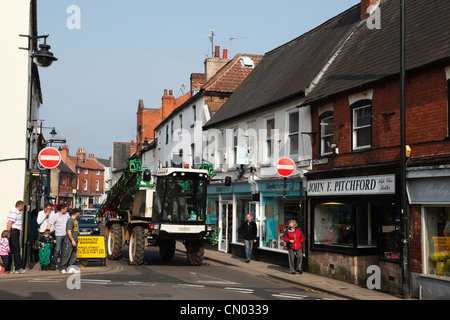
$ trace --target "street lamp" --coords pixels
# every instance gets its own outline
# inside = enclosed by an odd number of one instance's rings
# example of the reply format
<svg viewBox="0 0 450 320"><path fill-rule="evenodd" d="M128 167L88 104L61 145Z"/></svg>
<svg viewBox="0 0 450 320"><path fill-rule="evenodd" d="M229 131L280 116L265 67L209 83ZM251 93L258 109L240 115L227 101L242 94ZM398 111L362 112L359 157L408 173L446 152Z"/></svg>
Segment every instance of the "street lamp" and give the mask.
<svg viewBox="0 0 450 320"><path fill-rule="evenodd" d="M41 67L49 67L53 62L58 60L53 54L50 50L51 46L46 44L46 40L49 36L50 35L46 34L42 36L36 36L22 35L18 35L22 37L26 37L30 40L33 39L35 40L43 38L44 40L44 44L40 44L39 47L40 49L34 52L31 56L35 64ZM18 49L30 50L30 48L20 48Z"/></svg>

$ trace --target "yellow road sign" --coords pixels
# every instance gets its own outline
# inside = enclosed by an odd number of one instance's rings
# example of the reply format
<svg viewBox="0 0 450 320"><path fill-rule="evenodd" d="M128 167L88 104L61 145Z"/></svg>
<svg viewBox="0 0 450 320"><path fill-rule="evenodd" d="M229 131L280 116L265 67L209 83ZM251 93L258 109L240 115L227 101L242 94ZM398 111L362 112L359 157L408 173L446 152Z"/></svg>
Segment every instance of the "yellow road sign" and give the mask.
<svg viewBox="0 0 450 320"><path fill-rule="evenodd" d="M106 258L105 241L103 236L78 236L77 253L77 258L102 258L102 259Z"/></svg>

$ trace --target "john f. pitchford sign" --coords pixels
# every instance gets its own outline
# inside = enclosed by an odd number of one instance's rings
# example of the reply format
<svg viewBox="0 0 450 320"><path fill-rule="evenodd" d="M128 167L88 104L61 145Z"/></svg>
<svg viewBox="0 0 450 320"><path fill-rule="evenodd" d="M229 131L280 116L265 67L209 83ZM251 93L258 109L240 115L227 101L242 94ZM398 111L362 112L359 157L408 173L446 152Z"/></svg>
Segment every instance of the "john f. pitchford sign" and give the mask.
<svg viewBox="0 0 450 320"><path fill-rule="evenodd" d="M308 189L307 187L308 196L346 195L365 195L388 194L395 194L395 175L378 175L374 176L348 177L343 178L331 179L312 180L308 181Z"/></svg>

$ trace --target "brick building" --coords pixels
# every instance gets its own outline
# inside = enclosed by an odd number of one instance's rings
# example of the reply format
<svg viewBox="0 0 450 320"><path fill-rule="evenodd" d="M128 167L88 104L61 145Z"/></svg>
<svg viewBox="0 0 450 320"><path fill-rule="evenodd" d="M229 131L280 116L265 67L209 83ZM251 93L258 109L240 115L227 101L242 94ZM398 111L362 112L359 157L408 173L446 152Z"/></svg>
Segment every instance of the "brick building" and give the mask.
<svg viewBox="0 0 450 320"><path fill-rule="evenodd" d="M157 125L166 118L177 108L191 97L191 93L189 92L178 98L173 97L173 91L165 89L162 98L161 107L157 109L151 108L145 108L143 100L139 100L137 114L137 132L136 147L137 151L142 150L144 142L147 140L148 142L152 141L155 137L154 131Z"/></svg>
<svg viewBox="0 0 450 320"><path fill-rule="evenodd" d="M400 13L398 1L384 0L379 3L381 22L381 29L368 28L365 23L358 26L340 48L333 62L313 85L303 105L311 107L312 113L313 157L311 171L306 174L308 181L308 201L311 239L309 257L310 271L366 286L367 268L372 265L380 266L382 290L401 294L401 267L400 174L400 43L399 39ZM407 164L410 263L412 295L418 298L440 298L449 296L448 268L440 273L437 263L432 260L432 253L449 251L450 229L450 155L449 120L450 36L449 32L450 10L448 3L439 1L408 1L406 8L406 65L407 69L406 88L406 144L412 149ZM369 1L361 1L361 18L365 19Z"/></svg>
<svg viewBox="0 0 450 320"><path fill-rule="evenodd" d="M105 178L104 180L105 170L105 166L92 154L86 155L85 149L78 149L75 156L70 156L68 145L63 145L61 152L62 161L59 166L52 170L51 176L52 192L53 196L57 195L56 199L57 203L65 203L72 207L79 207L82 209L86 209L90 207L95 203L100 203L104 190Z"/></svg>

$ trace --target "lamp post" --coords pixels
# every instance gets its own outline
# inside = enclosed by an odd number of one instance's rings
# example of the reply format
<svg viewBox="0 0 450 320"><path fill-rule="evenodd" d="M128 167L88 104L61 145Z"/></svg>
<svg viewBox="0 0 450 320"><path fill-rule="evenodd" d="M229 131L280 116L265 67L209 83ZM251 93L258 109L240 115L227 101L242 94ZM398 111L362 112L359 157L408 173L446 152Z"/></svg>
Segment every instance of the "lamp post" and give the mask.
<svg viewBox="0 0 450 320"><path fill-rule="evenodd" d="M406 81L405 50L405 0L400 0L400 111L401 141L400 146L401 150L400 154L401 180L400 192L401 210L401 240L402 252L401 256L402 278L402 295L404 299L410 299L410 274L409 251L408 213L407 206L408 207L406 189L406 141L405 118L405 98L406 92L405 85Z"/></svg>

